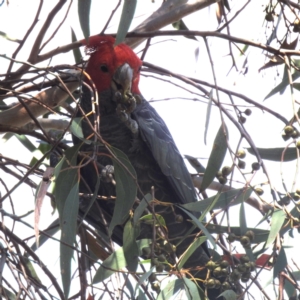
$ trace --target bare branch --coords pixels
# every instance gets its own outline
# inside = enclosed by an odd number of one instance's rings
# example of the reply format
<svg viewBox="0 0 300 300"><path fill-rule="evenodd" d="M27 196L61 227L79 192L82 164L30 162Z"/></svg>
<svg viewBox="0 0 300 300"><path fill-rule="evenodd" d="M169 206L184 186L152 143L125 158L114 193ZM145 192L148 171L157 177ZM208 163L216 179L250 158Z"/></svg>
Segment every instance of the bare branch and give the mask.
<svg viewBox="0 0 300 300"><path fill-rule="evenodd" d="M66 83L67 91L61 87L54 87L41 92L34 97L39 103L28 100L26 101L27 107L31 110L32 114L36 117L40 116L48 112L47 107L54 108L60 105L78 88L79 84L78 82L74 82L70 83ZM23 105L19 104L14 107L8 110L0 112L0 125L19 127L22 127L33 120L30 117Z"/></svg>

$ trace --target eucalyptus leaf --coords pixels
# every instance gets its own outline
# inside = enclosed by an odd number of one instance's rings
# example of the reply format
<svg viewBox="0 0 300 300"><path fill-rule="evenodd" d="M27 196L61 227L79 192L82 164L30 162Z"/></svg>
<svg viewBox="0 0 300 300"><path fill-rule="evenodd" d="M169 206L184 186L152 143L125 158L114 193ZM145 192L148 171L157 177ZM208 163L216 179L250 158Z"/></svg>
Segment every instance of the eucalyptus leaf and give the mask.
<svg viewBox="0 0 300 300"><path fill-rule="evenodd" d="M69 293L71 280L71 262L74 250L72 248L74 243L77 230L77 219L79 204L79 181L77 168L71 168L77 165L77 155L79 147L78 145L66 150L65 157L61 159L54 171L55 177L55 188L54 193L59 214L61 232L60 257L61 273L64 292L66 299Z"/></svg>
<svg viewBox="0 0 300 300"><path fill-rule="evenodd" d="M111 235L115 226L118 225L123 224L129 216L129 212L131 209L136 198L137 191L136 180L136 173L127 156L121 151L115 148L111 147L111 151L115 154L116 158L113 158L114 172L116 183L116 202L112 219L109 225L109 234Z"/></svg>
<svg viewBox="0 0 300 300"><path fill-rule="evenodd" d="M257 148L258 151L262 159L280 162L282 159L282 155L283 151L285 151L284 158L283 156L283 161L285 162L297 159L297 151L295 147L294 147L286 149L287 148ZM246 148L250 154L255 155L255 154L252 148Z"/></svg>
<svg viewBox="0 0 300 300"><path fill-rule="evenodd" d="M224 133L224 126L225 128L226 134L228 137L228 132L225 125L221 125L218 132L213 144L213 148L211 152L203 179L201 186L201 191L204 191L211 183L214 180L215 176L221 167L226 154L227 148L227 138Z"/></svg>
<svg viewBox="0 0 300 300"><path fill-rule="evenodd" d="M120 20L116 38L115 45L117 45L124 41L126 35L129 30L135 12L137 1L138 0L124 0L123 8Z"/></svg>
<svg viewBox="0 0 300 300"><path fill-rule="evenodd" d="M137 268L139 251L137 244L136 239L139 234L139 228L137 224L135 226L132 221L133 220L128 220L125 226L123 234L123 249L127 265L128 270L132 272L135 272Z"/></svg>
<svg viewBox="0 0 300 300"><path fill-rule="evenodd" d="M91 0L78 0L78 14L81 28L84 36L87 42L90 35L90 16Z"/></svg>
<svg viewBox="0 0 300 300"><path fill-rule="evenodd" d="M270 232L265 246L266 250L274 241L281 229L286 217L286 215L285 211L280 209L276 209L273 213L272 215L272 219Z"/></svg>
<svg viewBox="0 0 300 300"><path fill-rule="evenodd" d="M98 270L97 270L95 275L93 279L93 283L97 283L102 281L109 277L116 272L125 268L127 264L125 256L123 247L120 247L115 251L105 260L103 262ZM150 247L149 246L152 240L148 239L137 240L137 245L139 250L138 254L142 256L142 248L146 247Z"/></svg>

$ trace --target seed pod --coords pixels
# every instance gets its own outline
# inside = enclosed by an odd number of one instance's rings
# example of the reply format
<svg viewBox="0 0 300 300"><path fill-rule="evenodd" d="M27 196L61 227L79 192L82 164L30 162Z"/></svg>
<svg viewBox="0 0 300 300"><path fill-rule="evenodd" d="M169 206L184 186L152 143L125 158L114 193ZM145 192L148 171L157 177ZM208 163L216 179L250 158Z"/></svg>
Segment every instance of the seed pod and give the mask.
<svg viewBox="0 0 300 300"><path fill-rule="evenodd" d="M142 250L142 256L144 256L146 258L150 258L151 254L151 248L149 247L143 247Z"/></svg>
<svg viewBox="0 0 300 300"><path fill-rule="evenodd" d="M245 265L244 264L240 264L237 266L237 270L241 273L243 273L247 271L247 269Z"/></svg>
<svg viewBox="0 0 300 300"><path fill-rule="evenodd" d="M209 289L211 289L215 288L215 279L212 278L208 279L208 280L204 282L205 286Z"/></svg>
<svg viewBox="0 0 300 300"><path fill-rule="evenodd" d="M222 271L221 273L222 268L220 267L216 267L213 271L213 275L217 278L223 277L222 276Z"/></svg>
<svg viewBox="0 0 300 300"><path fill-rule="evenodd" d="M289 125L284 128L284 133L289 136L293 133L294 129L292 126Z"/></svg>
<svg viewBox="0 0 300 300"><path fill-rule="evenodd" d="M219 177L222 177L222 172L220 171L218 171L216 175L217 180Z"/></svg>
<svg viewBox="0 0 300 300"><path fill-rule="evenodd" d="M263 189L259 187L258 187L254 189L255 193L260 196L264 193Z"/></svg>
<svg viewBox="0 0 300 300"><path fill-rule="evenodd" d="M229 283L225 281L225 282L222 283L222 290L225 290L223 291L231 289L231 285Z"/></svg>
<svg viewBox="0 0 300 300"><path fill-rule="evenodd" d="M230 273L230 278L232 281L236 281L240 279L241 277L241 273L236 269L235 268L231 274Z"/></svg>
<svg viewBox="0 0 300 300"><path fill-rule="evenodd" d="M240 116L238 120L239 120L239 123L244 124L245 123L247 119L243 116Z"/></svg>
<svg viewBox="0 0 300 300"><path fill-rule="evenodd" d="M246 272L250 272L251 270L251 262L247 262L249 263L244 263L245 269L246 267Z"/></svg>
<svg viewBox="0 0 300 300"><path fill-rule="evenodd" d="M240 261L241 263L245 263L250 262L250 260L249 256L245 255L244 255L240 257Z"/></svg>
<svg viewBox="0 0 300 300"><path fill-rule="evenodd" d="M298 193L294 193L293 198L295 200L299 200L300 199L300 195Z"/></svg>
<svg viewBox="0 0 300 300"><path fill-rule="evenodd" d="M229 262L226 260L222 260L220 264L220 267L223 268L227 268L229 266Z"/></svg>
<svg viewBox="0 0 300 300"><path fill-rule="evenodd" d="M250 278L251 274L252 273L249 272L242 274L241 281L244 282L248 282Z"/></svg>
<svg viewBox="0 0 300 300"><path fill-rule="evenodd" d="M159 272L163 272L164 268L164 264L160 263L159 262L156 266L156 271Z"/></svg>
<svg viewBox="0 0 300 300"><path fill-rule="evenodd" d="M284 132L282 135L283 140L286 141L290 138L290 135L286 135Z"/></svg>
<svg viewBox="0 0 300 300"><path fill-rule="evenodd" d="M168 264L164 264L164 269L166 272L170 272L171 270L171 266Z"/></svg>
<svg viewBox="0 0 300 300"><path fill-rule="evenodd" d="M159 263L157 258L152 258L151 261L151 266L157 266Z"/></svg>
<svg viewBox="0 0 300 300"><path fill-rule="evenodd" d="M274 17L272 13L273 12L268 12L267 14L266 12L265 19L267 22L273 22L274 21Z"/></svg>
<svg viewBox="0 0 300 300"><path fill-rule="evenodd" d="M250 116L252 114L252 110L251 109L247 109L244 111L245 115Z"/></svg>
<svg viewBox="0 0 300 300"><path fill-rule="evenodd" d="M231 173L232 169L232 168L228 166L224 166L222 169L222 171L221 171L223 176L226 177L227 176Z"/></svg>
<svg viewBox="0 0 300 300"><path fill-rule="evenodd" d="M148 278L149 282L153 282L156 281L157 277L156 279L156 274L155 273L151 273L149 277Z"/></svg>
<svg viewBox="0 0 300 300"><path fill-rule="evenodd" d="M151 285L152 290L158 292L160 291L160 283L156 281L157 282L153 282Z"/></svg>
<svg viewBox="0 0 300 300"><path fill-rule="evenodd" d="M246 163L242 160L239 159L238 162L238 167L241 169L245 169Z"/></svg>
<svg viewBox="0 0 300 300"><path fill-rule="evenodd" d="M227 183L227 178L222 176L218 178L219 182L219 183L223 185Z"/></svg>
<svg viewBox="0 0 300 300"><path fill-rule="evenodd" d="M221 271L221 277L224 277L228 275L228 269L226 268L222 268Z"/></svg>
<svg viewBox="0 0 300 300"><path fill-rule="evenodd" d="M243 149L239 149L241 150L238 150L237 155L238 158L242 159L246 157L246 153Z"/></svg>
<svg viewBox="0 0 300 300"><path fill-rule="evenodd" d="M176 251L176 246L172 244L167 241L164 241L163 246L164 250L168 253L171 253Z"/></svg>
<svg viewBox="0 0 300 300"><path fill-rule="evenodd" d="M244 246L242 247L248 248L251 244L250 240L248 236L242 236L240 240L240 243Z"/></svg>
<svg viewBox="0 0 300 300"><path fill-rule="evenodd" d="M178 213L175 217L176 224L177 223L182 223L183 221L183 216L179 214Z"/></svg>
<svg viewBox="0 0 300 300"><path fill-rule="evenodd" d="M164 254L160 254L157 258L159 262L165 262L166 260L166 258Z"/></svg>
<svg viewBox="0 0 300 300"><path fill-rule="evenodd" d="M295 139L299 137L299 132L296 130L294 130L291 135L291 137Z"/></svg>
<svg viewBox="0 0 300 300"><path fill-rule="evenodd" d="M229 233L227 238L230 243L235 241L237 238L235 234L233 233Z"/></svg>
<svg viewBox="0 0 300 300"><path fill-rule="evenodd" d="M260 169L260 164L258 162L254 162L253 164L252 162L252 167L253 171L256 171Z"/></svg>
<svg viewBox="0 0 300 300"><path fill-rule="evenodd" d="M215 279L215 289L219 289L221 286L221 282L219 280Z"/></svg>
<svg viewBox="0 0 300 300"><path fill-rule="evenodd" d="M256 269L256 265L255 262L249 262L250 264L250 271L252 272Z"/></svg>
<svg viewBox="0 0 300 300"><path fill-rule="evenodd" d="M210 260L210 262L209 260L206 264L206 268L212 271L213 270L217 267L216 263L215 262Z"/></svg>
<svg viewBox="0 0 300 300"><path fill-rule="evenodd" d="M250 240L250 241L254 241L253 240L255 236L254 232L252 230L248 230L245 234Z"/></svg>

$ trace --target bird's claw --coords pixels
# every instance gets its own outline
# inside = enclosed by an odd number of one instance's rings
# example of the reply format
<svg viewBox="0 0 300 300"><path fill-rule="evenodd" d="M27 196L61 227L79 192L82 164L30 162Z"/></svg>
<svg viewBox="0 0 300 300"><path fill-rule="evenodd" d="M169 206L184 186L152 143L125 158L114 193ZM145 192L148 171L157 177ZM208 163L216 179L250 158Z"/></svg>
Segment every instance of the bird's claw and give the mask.
<svg viewBox="0 0 300 300"><path fill-rule="evenodd" d="M137 102L135 97L131 94L126 94L124 97L118 90L115 94L114 100L118 103L116 110L116 112L120 119L130 130L135 135L138 131L138 125L136 121L131 118L130 114L135 110ZM138 102L139 104L141 100L138 96Z"/></svg>
<svg viewBox="0 0 300 300"><path fill-rule="evenodd" d="M101 179L106 182L110 182L114 181L113 175L114 173L114 166L112 165L106 165L106 166L102 168L101 173Z"/></svg>

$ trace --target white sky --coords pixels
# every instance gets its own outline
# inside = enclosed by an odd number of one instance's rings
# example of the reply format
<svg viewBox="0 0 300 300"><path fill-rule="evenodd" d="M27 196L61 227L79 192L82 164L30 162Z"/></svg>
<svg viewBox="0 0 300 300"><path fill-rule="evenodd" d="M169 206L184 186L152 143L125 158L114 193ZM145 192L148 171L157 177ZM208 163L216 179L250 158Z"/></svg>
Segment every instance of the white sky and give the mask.
<svg viewBox="0 0 300 300"><path fill-rule="evenodd" d="M198 101L173 100L177 97L191 97L190 94L176 88L172 85L142 76L140 85L140 89L147 100L157 100L167 98L174 99L170 101L161 101L153 104L168 125L179 148L182 153L203 158L208 158L215 135L220 125L218 109L213 109L208 136L208 145L204 145L203 138L206 110L206 104ZM210 49L213 57L218 83L223 87L242 93L259 102L264 98L273 87L281 81L281 75L277 77L275 69L264 71L258 74L258 70L267 60L259 49L251 49L248 58L250 67L246 76L240 75L233 70L226 76L231 66L231 59L228 55L228 42L209 38ZM198 42L184 38L173 38L162 37L151 40L154 44L147 53L145 60L175 72L193 77L213 83L211 68L204 44L200 37ZM10 37L21 39L32 22L39 1L35 0L20 1L11 0L9 7L3 4L0 8L0 30L6 32ZM256 145L260 147L278 147L286 144L281 137L281 132L283 124L266 113L253 109L253 115L247 118L246 126L253 138ZM262 23L264 14L261 1L252 1L247 11L240 16L230 29L232 35L259 41L266 35L266 30ZM54 41L45 48L45 52L57 46L67 44L71 42L70 26L72 26L79 38L83 38L76 17L76 11L77 3L74 1L70 16L56 36ZM216 27L215 6L193 14L184 20L187 26L192 30L211 30ZM115 6L118 1L106 1L105 8L102 1L93 1L91 16L91 34L97 34L103 27L107 19L107 15ZM293 112L288 88L283 97L274 97L263 103L284 115L289 120ZM34 200L33 193L29 188L24 188L13 193L13 200L16 204L17 215L31 209ZM0 144L0 153L28 163L31 155L28 151L26 154L20 143L12 140L5 144ZM160 6L160 1L139 0L133 28ZM17 59L26 60L28 56L28 52L40 27L55 1L45 1L44 7L37 28L30 37ZM273 184L283 192L280 175L280 164L266 162ZM0 54L11 55L17 45L7 41L0 37ZM49 64L73 63L73 54L67 53L54 58L51 62L47 61L41 64L45 65ZM288 187L292 186L295 162L286 164L284 176ZM45 228L51 216L48 200L43 208L40 228ZM250 226L255 226L261 218L259 214L247 206L247 211L251 216L248 221ZM230 141L234 150L237 132L228 122L230 130ZM5 73L8 64L7 60L0 58L0 74ZM53 262L48 261L49 267L59 268L58 256L53 255ZM108 32L116 32L118 15L117 13ZM267 180L261 173L256 176L253 183L260 183ZM230 2L233 11L241 7L240 1ZM238 52L234 49L239 67L243 64L244 58L238 56ZM56 17L54 24L59 23L66 8L65 6L63 12ZM248 166L255 161L255 157L248 155ZM58 247L57 243L53 242L46 252ZM195 58L195 50L199 48L199 60ZM227 101L227 97L222 94L221 101ZM266 192L265 200L272 200ZM233 219L232 224L238 224L238 220ZM33 217L26 219L33 224ZM32 235L33 231L29 231L24 235ZM230 164L231 160L227 157L226 163ZM41 250L40 255L46 255ZM245 143L241 146L249 147ZM202 160L205 165L207 160Z"/></svg>

